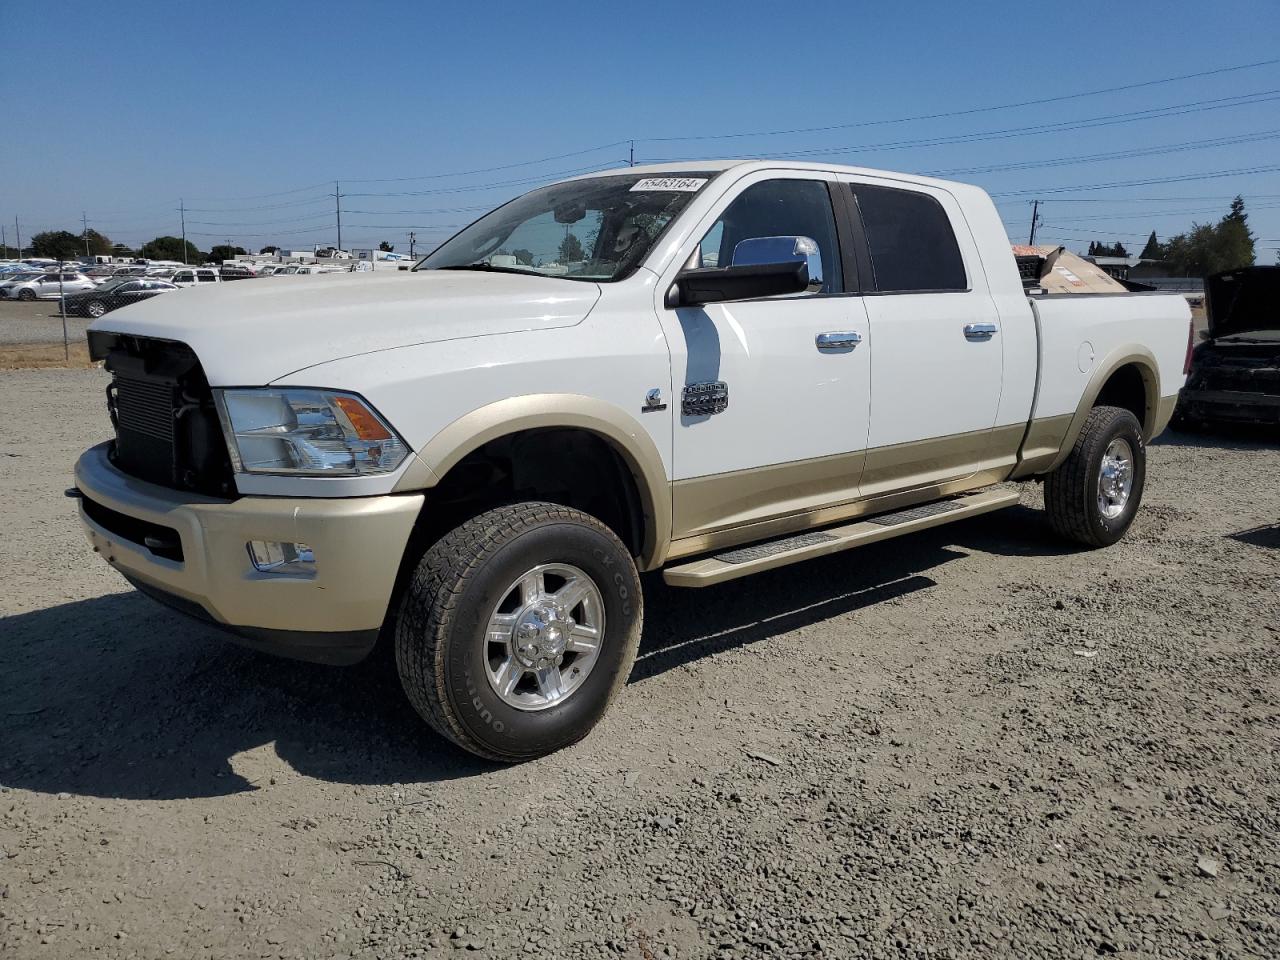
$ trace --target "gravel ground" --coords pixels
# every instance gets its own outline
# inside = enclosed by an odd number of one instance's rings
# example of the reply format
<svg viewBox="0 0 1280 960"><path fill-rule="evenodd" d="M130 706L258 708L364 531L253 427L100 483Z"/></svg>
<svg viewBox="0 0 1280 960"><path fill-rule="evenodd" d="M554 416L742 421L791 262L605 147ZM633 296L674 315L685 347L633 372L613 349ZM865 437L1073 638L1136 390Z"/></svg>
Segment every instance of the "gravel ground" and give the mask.
<svg viewBox="0 0 1280 960"><path fill-rule="evenodd" d="M39 301L27 302L0 300L0 346L62 343L63 330L58 301ZM91 320L69 316L66 321L68 340L75 345L85 341L85 332Z"/></svg>
<svg viewBox="0 0 1280 960"><path fill-rule="evenodd" d="M407 708L384 659L344 671L269 659L241 650L143 599L87 550L63 493L77 451L107 435L100 371L0 372L0 406L24 417L0 421L0 484L6 508L0 567L4 670L0 672L0 955L15 957L633 957L1275 957L1280 955L1280 590L1280 449L1275 442L1168 435L1151 448L1147 499L1127 540L1096 554L1063 549L1050 538L1032 486L1019 508L705 591L676 592L649 578L643 655L614 710L586 742L551 758L508 769L479 762L435 739Z"/></svg>

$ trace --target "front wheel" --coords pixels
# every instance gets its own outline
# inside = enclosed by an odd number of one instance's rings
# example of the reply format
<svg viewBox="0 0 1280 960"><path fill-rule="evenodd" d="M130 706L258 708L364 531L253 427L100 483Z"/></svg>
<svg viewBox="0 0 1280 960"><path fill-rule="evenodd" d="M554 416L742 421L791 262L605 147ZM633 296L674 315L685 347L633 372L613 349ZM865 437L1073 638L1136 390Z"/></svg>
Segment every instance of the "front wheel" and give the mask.
<svg viewBox="0 0 1280 960"><path fill-rule="evenodd" d="M87 305L87 314L92 318L101 318L107 311L106 306L102 301L94 300Z"/></svg>
<svg viewBox="0 0 1280 960"><path fill-rule="evenodd" d="M29 289L25 289L18 292L18 299L27 302L33 301L36 297L35 292Z"/></svg>
<svg viewBox="0 0 1280 960"><path fill-rule="evenodd" d="M1141 501L1145 479L1146 450L1141 427L1130 410L1102 405L1091 411L1067 459L1046 479L1044 497L1050 525L1059 536L1088 546L1099 547L1111 545L1122 538L1132 523Z"/></svg>
<svg viewBox="0 0 1280 960"><path fill-rule="evenodd" d="M627 679L639 642L642 620L642 594L634 561L619 539L597 519L579 511L550 503L528 502L490 510L457 527L425 551L402 598L395 633L397 667L403 687L418 713L438 732L474 754L504 762L518 762L546 755L581 739L596 725Z"/></svg>

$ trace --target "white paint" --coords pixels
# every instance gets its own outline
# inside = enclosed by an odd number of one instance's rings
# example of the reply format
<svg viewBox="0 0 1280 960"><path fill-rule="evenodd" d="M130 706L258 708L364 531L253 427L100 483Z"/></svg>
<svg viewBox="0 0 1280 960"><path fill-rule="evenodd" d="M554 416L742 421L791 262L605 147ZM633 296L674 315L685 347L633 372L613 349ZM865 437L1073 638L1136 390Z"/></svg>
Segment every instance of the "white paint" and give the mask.
<svg viewBox="0 0 1280 960"><path fill-rule="evenodd" d="M283 384L347 389L365 396L416 451L465 414L506 398L534 394L577 394L608 403L658 449L669 479L681 479L838 453L1026 422L1028 418L1074 412L1088 381L1077 360L1082 340L1093 343L1098 360L1135 347L1151 350L1158 362L1162 396L1179 389L1189 312L1178 296L1045 298L1028 305L1002 224L988 196L975 187L918 177L832 165L764 162L707 162L631 170L647 179L704 185L636 274L616 283L583 282L545 276L430 271L252 279L149 300L111 313L92 327L182 341L194 348L213 387ZM662 303L672 281L718 213L749 183L778 177L864 181L930 193L942 203L956 230L972 288L969 293L866 297L798 297L673 310ZM237 478L243 493L346 496L390 491L395 476L347 479L269 477ZM680 417L680 393L685 383L717 379L729 383L729 410L693 421ZM863 344L846 353L819 352L813 340L818 333L847 330L862 332ZM967 341L962 326L981 319L999 325L991 342ZM656 386L669 401L666 411L642 413L645 395Z"/></svg>

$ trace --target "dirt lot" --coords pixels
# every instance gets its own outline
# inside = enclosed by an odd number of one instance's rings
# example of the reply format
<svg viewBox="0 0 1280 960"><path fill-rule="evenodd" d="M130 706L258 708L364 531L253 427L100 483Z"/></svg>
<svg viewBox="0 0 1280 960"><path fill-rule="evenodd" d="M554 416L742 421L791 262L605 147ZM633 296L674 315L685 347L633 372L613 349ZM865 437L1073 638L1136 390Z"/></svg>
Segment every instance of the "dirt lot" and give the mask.
<svg viewBox="0 0 1280 960"><path fill-rule="evenodd" d="M1048 536L1033 486L1016 509L722 587L681 593L649 579L643 653L622 699L589 740L555 757L509 769L481 763L440 742L411 714L383 661L343 671L268 659L241 650L143 599L87 551L64 495L75 454L108 433L99 370L0 372L0 427L0 475L5 535L1 541L0 955L14 957L685 957L1277 957L1280 953L1280 448L1275 443L1170 435L1151 448L1147 500L1127 541L1097 554L1064 550Z"/></svg>
<svg viewBox="0 0 1280 960"><path fill-rule="evenodd" d="M66 317L67 347L63 346L63 320L59 313L59 303L55 301L41 301L27 302L0 300L0 370L61 366L69 365L84 366L88 364L88 356L85 344L85 330L91 321L84 318Z"/></svg>

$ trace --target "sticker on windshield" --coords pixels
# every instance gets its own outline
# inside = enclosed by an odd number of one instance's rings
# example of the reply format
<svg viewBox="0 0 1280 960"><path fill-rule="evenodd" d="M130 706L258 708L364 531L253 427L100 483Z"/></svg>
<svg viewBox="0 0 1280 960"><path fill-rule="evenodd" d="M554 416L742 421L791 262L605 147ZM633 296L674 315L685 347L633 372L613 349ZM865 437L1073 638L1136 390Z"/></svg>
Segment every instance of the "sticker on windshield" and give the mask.
<svg viewBox="0 0 1280 960"><path fill-rule="evenodd" d="M705 178L681 177L665 177L663 178L651 178L641 179L631 188L631 192L657 191L674 192L696 192L709 181Z"/></svg>

